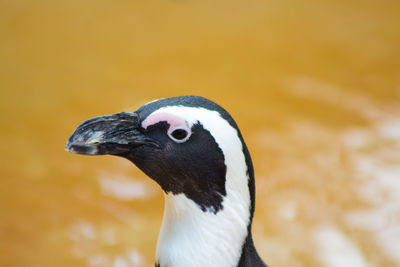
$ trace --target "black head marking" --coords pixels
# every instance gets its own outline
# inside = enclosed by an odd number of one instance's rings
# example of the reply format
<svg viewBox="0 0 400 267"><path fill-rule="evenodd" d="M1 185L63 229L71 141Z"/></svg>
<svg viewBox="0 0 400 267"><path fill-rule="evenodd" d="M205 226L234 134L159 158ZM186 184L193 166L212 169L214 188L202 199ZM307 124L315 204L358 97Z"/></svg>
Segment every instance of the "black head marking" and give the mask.
<svg viewBox="0 0 400 267"><path fill-rule="evenodd" d="M250 154L239 129L236 123L227 111L217 104L203 97L197 96L181 96L175 97L162 99L152 102L140 108L136 111L142 119L146 117L156 110L166 106L176 106L195 107L199 107L218 112L222 118L226 120L231 126L237 130L240 139L243 147L243 151L247 167L247 173L249 177L249 182L248 182L250 194L251 201L250 214L251 216L250 221L251 223L255 207L255 188L254 173L252 161Z"/></svg>
<svg viewBox="0 0 400 267"><path fill-rule="evenodd" d="M247 173L249 177L248 185L249 187L251 201L250 214L251 218L250 219L249 230L251 227L251 223L254 211L255 205L255 191L254 172L251 158L250 154L239 129L236 123L227 111L217 104L203 97L197 96L181 96L177 97L167 98L151 102L145 105L138 109L135 113L137 113L141 119L141 121L155 111L161 108L168 106L180 106L189 107L204 108L213 111L217 111L223 119L225 119L231 126L237 130L240 139L243 147L243 151L247 167Z"/></svg>
<svg viewBox="0 0 400 267"><path fill-rule="evenodd" d="M169 127L168 122L160 122L150 126L146 131L146 135L155 140L160 144L160 149L154 149L154 147L142 146L122 155L133 162L144 172L150 177L160 184L164 191L168 193L178 194L183 193L187 197L192 200L204 211L211 211L215 213L222 209L222 196L226 195L225 185L226 167L224 160L224 156L211 134L199 123L192 126L192 133L189 139L183 143L177 143L170 139L166 133Z"/></svg>

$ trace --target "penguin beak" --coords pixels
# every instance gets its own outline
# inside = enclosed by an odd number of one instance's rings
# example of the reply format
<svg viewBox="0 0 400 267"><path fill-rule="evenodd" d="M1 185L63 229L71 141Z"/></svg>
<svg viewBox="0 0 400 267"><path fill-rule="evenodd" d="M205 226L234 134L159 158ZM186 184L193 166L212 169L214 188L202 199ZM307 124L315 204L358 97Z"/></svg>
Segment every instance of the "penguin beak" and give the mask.
<svg viewBox="0 0 400 267"><path fill-rule="evenodd" d="M117 114L96 117L88 120L79 125L69 139L66 146L66 151L77 154L92 155L119 155L130 151L140 145L149 145L158 147L158 143L154 140L148 137L139 130L139 116L135 113L122 112Z"/></svg>

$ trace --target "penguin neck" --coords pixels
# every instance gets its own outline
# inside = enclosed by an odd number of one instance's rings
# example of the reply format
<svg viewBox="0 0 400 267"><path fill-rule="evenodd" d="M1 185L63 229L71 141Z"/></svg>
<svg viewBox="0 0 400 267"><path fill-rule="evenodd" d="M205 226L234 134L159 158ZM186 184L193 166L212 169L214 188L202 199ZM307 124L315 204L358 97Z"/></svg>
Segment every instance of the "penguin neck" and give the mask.
<svg viewBox="0 0 400 267"><path fill-rule="evenodd" d="M252 245L250 229L251 222L250 207L250 199L248 193L230 191L228 186L227 193L222 203L224 208L215 213L208 211L204 211L193 201L182 194L173 195L172 193L165 194L165 204L164 215L157 246L157 253L156 257L158 266L163 267L178 267L191 266L195 267L210 266L227 267L238 266L243 257L243 253L246 245L250 239Z"/></svg>

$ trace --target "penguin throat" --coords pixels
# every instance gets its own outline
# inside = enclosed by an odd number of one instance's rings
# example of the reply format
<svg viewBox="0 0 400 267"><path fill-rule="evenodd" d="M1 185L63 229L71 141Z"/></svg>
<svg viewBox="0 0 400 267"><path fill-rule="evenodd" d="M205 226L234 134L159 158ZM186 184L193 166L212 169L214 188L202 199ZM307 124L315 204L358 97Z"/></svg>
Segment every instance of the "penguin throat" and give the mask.
<svg viewBox="0 0 400 267"><path fill-rule="evenodd" d="M160 267L184 267L188 266L199 267L226 267L237 266L242 252L242 248L248 233L248 226L250 222L250 218L249 197L247 201L243 199L243 195L229 191L223 202L223 209L216 213L210 212L204 212L195 202L188 198L183 194L165 194L165 205L164 216L157 246L157 262Z"/></svg>

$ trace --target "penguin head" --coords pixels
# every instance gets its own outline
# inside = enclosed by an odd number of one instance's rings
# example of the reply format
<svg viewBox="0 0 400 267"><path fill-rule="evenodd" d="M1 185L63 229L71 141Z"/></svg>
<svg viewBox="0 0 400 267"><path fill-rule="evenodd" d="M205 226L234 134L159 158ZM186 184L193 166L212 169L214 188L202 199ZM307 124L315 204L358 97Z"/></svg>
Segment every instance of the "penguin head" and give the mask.
<svg viewBox="0 0 400 267"><path fill-rule="evenodd" d="M195 202L202 211L216 213L224 208L223 201L229 190L238 191L249 197L249 190L253 202L254 192L253 171L250 156L237 125L228 112L214 102L199 96L182 96L153 101L143 106L133 113L126 112L92 118L79 125L68 141L66 150L73 153L89 155L103 155L108 154L123 157L131 161L146 174L158 183L167 194L183 194L189 199Z"/></svg>

